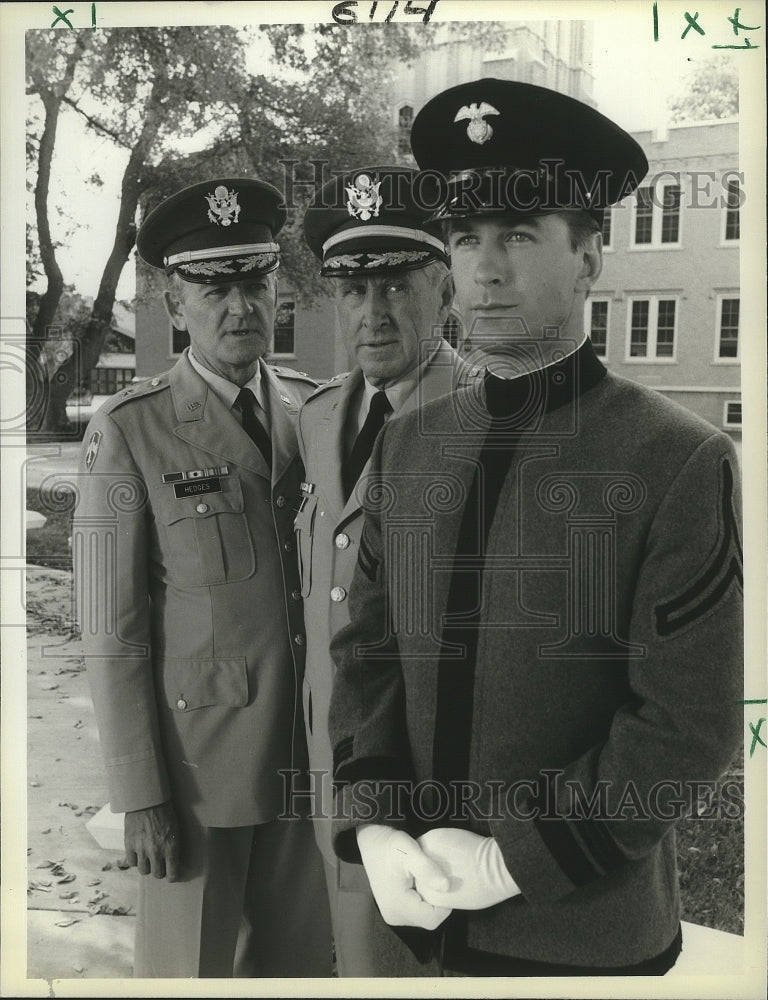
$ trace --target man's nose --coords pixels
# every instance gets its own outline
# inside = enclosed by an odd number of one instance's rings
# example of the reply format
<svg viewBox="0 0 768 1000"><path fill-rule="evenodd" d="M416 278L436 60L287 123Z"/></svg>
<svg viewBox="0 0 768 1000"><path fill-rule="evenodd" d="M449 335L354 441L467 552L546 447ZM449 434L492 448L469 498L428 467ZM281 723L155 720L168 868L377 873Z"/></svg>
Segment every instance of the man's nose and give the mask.
<svg viewBox="0 0 768 1000"><path fill-rule="evenodd" d="M253 311L254 307L250 297L245 289L238 283L233 283L230 289L228 300L228 307L230 312L235 315L247 315Z"/></svg>
<svg viewBox="0 0 768 1000"><path fill-rule="evenodd" d="M386 299L381 289L372 284L367 287L365 297L362 305L363 321L369 328L375 328L381 325L386 318Z"/></svg>
<svg viewBox="0 0 768 1000"><path fill-rule="evenodd" d="M505 276L505 262L503 258L503 251L492 243L488 242L479 247L475 267L475 279L477 283L483 286L493 285L501 283Z"/></svg>

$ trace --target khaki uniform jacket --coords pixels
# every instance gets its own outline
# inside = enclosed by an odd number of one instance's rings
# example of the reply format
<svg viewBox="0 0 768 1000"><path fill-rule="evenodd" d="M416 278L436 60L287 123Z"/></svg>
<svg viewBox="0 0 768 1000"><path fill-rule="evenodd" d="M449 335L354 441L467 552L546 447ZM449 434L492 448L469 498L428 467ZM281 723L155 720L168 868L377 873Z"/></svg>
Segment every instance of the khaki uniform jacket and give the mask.
<svg viewBox="0 0 768 1000"><path fill-rule="evenodd" d="M283 779L278 771L307 765L300 700L305 642L293 530L302 472L294 431L298 408L316 385L297 373L261 364L262 384L266 392L273 453L272 475L259 451L234 416L192 367L185 353L170 372L122 391L103 406L87 427L79 478L80 496L73 531L73 552L85 655L107 773L111 807L114 811L137 810L171 799L190 808L204 826L245 826L275 819L283 806Z"/></svg>
<svg viewBox="0 0 768 1000"><path fill-rule="evenodd" d="M300 451L312 491L303 501L296 523L307 638L307 654L303 696L309 754L315 798L312 811L317 815L332 815L332 753L327 724L335 668L329 652L331 637L349 621L349 590L358 555L363 518L362 489L355 489L345 503L342 481L347 413L363 378L360 368L336 377L316 391L304 405L299 416L298 435ZM398 412L398 417L454 389L460 379L468 377L470 369L444 340L422 374L419 383ZM339 863L331 845L331 823L319 821L315 825L319 846L329 864ZM350 873L344 865L344 874L351 883L358 882L362 871L356 866ZM360 486L364 484L368 466L361 473Z"/></svg>
<svg viewBox="0 0 768 1000"><path fill-rule="evenodd" d="M446 968L503 975L505 958L613 968L648 960L669 948L680 920L673 822L696 803L695 781L715 782L739 744L743 719L742 562L738 524L738 465L729 437L658 393L606 372L588 342L576 356L519 381L519 411L495 446L488 432L491 421L481 385L459 392L385 427L372 456L372 475L379 486L368 503L350 601L351 624L334 639L331 652L339 667L329 716L341 796L334 846L346 861L358 857L353 827L365 820L398 822L413 833L452 822L433 782L467 789L462 814L476 833L494 836L522 894L483 911L454 911L442 929ZM495 511L475 487L479 459L498 476L485 476L487 492L499 488ZM419 799L394 798L399 780L418 783ZM448 631L445 612L463 606L466 615ZM474 610L463 595L479 582L479 604ZM740 809L724 792L724 806L733 818Z"/></svg>

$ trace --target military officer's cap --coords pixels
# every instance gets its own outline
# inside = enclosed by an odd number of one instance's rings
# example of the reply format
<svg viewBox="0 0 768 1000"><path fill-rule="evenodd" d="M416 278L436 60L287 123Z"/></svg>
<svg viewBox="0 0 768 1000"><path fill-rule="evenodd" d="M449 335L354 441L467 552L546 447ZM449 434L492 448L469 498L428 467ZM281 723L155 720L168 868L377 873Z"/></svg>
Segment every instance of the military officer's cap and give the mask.
<svg viewBox="0 0 768 1000"><path fill-rule="evenodd" d="M184 280L201 283L216 283L246 279L250 276L264 274L277 268L279 263L279 245L274 241L287 217L281 193L270 184L255 179L225 177L203 181L180 191L165 200L150 213L140 228L137 238L137 250L145 262L170 274L177 272Z"/></svg>
<svg viewBox="0 0 768 1000"><path fill-rule="evenodd" d="M322 261L321 276L386 274L423 267L434 261L448 263L449 259L440 226L427 221L440 203L440 191L434 177L407 168L384 166L360 168L333 178L318 191L304 218L304 231L309 248Z"/></svg>
<svg viewBox="0 0 768 1000"><path fill-rule="evenodd" d="M577 208L586 210L600 223L604 209L634 191L649 168L644 152L632 136L592 107L558 92L529 84L486 77L445 90L426 103L414 120L411 135L412 152L422 171L433 171L445 177L445 201L434 217L445 218L509 211L528 215Z"/></svg>

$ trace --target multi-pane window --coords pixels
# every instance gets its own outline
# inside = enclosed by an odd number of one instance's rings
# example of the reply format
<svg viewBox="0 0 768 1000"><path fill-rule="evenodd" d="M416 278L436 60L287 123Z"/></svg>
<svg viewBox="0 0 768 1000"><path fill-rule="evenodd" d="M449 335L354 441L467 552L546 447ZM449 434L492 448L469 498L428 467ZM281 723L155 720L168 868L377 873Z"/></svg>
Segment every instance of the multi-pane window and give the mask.
<svg viewBox="0 0 768 1000"><path fill-rule="evenodd" d="M609 304L607 300L587 300L590 306L589 335L596 354L600 357L606 357L607 349L608 311Z"/></svg>
<svg viewBox="0 0 768 1000"><path fill-rule="evenodd" d="M724 425L731 427L741 427L742 423L742 404L740 400L730 400L725 402L724 407Z"/></svg>
<svg viewBox="0 0 768 1000"><path fill-rule="evenodd" d="M660 188L648 186L637 189L634 216L633 246L640 247L679 246L681 229L682 187L678 184L667 184Z"/></svg>
<svg viewBox="0 0 768 1000"><path fill-rule="evenodd" d="M630 357L646 357L648 346L649 300L637 300L632 303L630 337Z"/></svg>
<svg viewBox="0 0 768 1000"><path fill-rule="evenodd" d="M738 358L740 298L721 298L720 303L718 338L718 358Z"/></svg>
<svg viewBox="0 0 768 1000"><path fill-rule="evenodd" d="M675 243L679 241L681 189L678 185L666 185L664 190L662 205L661 242L664 244Z"/></svg>
<svg viewBox="0 0 768 1000"><path fill-rule="evenodd" d="M651 244L652 240L653 218L653 196L651 187L645 187L637 189L637 198L635 222L635 245Z"/></svg>
<svg viewBox="0 0 768 1000"><path fill-rule="evenodd" d="M454 349L458 349L460 326L457 318L452 312L447 318L442 328L442 336Z"/></svg>
<svg viewBox="0 0 768 1000"><path fill-rule="evenodd" d="M649 298L649 299L632 299L630 311L629 344L629 358L653 360L664 359L674 359L677 310L677 300Z"/></svg>
<svg viewBox="0 0 768 1000"><path fill-rule="evenodd" d="M91 390L94 395L112 395L130 384L135 376L135 368L106 368L98 367L91 370L90 381Z"/></svg>
<svg viewBox="0 0 768 1000"><path fill-rule="evenodd" d="M606 208L604 214L602 229L603 248L607 249L611 247L612 233L612 213L610 208Z"/></svg>
<svg viewBox="0 0 768 1000"><path fill-rule="evenodd" d="M727 183L726 206L726 212L724 238L727 241L740 240L740 216L739 211L740 189L738 180L732 180Z"/></svg>
<svg viewBox="0 0 768 1000"><path fill-rule="evenodd" d="M273 347L273 353L283 355L293 355L295 351L295 301L281 301L276 311Z"/></svg>
<svg viewBox="0 0 768 1000"><path fill-rule="evenodd" d="M656 357L674 357L675 310L676 302L672 300L661 300L658 304L658 310L656 344Z"/></svg>

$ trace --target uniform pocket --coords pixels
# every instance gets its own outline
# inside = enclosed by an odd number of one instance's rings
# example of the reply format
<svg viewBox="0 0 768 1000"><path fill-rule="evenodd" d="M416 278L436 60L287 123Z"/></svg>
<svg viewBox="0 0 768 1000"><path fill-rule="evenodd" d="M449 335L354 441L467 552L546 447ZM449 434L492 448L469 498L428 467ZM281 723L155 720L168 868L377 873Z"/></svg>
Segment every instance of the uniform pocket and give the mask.
<svg viewBox="0 0 768 1000"><path fill-rule="evenodd" d="M194 659L172 658L160 659L156 666L162 678L163 688L168 705L178 712L185 712L208 706L233 707L244 707L249 702L249 688L245 656L244 657Z"/></svg>
<svg viewBox="0 0 768 1000"><path fill-rule="evenodd" d="M317 498L314 494L302 498L301 506L294 523L296 534L302 597L306 598L311 590L312 560L313 530L317 504Z"/></svg>
<svg viewBox="0 0 768 1000"><path fill-rule="evenodd" d="M235 477L221 478L221 491L176 499L170 486L155 505L155 514L160 523L165 540L165 564L172 579L185 586L205 586L242 581L250 577L256 569L256 557L252 538L244 508L241 481Z"/></svg>

